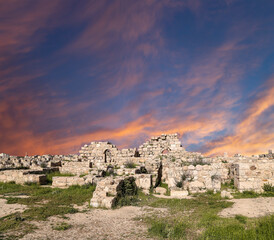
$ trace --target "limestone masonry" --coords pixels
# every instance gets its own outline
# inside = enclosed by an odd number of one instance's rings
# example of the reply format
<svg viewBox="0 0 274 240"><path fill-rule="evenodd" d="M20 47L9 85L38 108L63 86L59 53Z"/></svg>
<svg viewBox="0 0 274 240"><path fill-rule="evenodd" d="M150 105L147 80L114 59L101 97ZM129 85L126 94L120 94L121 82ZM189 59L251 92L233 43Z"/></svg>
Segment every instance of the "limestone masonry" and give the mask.
<svg viewBox="0 0 274 240"><path fill-rule="evenodd" d="M271 150L266 154L249 157L238 154L229 158L226 152L224 156L212 157L204 157L201 153L187 152L182 146L177 134L162 134L161 136L153 137L141 145L137 148L123 149L119 149L114 145L108 142L93 142L84 146L80 149L79 154L66 155L59 155L27 156L23 157L15 156L10 156L4 153L0 154L0 182L15 182L20 184L32 182L46 184L46 174L55 171L59 172L64 176L59 176L53 177L52 183L53 187L67 187L74 185L96 184L96 189L90 203L94 207L104 207L108 208L113 207L118 198L122 184L132 184L147 193L153 191L157 194L165 194L168 188L171 197L186 197L189 193L204 192L208 190L217 191L221 191L221 184L228 183L234 183L234 186L240 191L250 190L262 193L264 184L274 185L274 155ZM162 183L166 183L166 188L158 186ZM228 195L222 192L222 195Z"/></svg>

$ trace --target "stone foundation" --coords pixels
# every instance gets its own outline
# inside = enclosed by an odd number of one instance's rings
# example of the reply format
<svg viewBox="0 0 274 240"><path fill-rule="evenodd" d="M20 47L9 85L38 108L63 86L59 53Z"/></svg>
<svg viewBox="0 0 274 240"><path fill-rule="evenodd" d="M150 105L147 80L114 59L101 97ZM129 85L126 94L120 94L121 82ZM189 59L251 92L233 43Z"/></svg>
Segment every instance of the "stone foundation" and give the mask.
<svg viewBox="0 0 274 240"><path fill-rule="evenodd" d="M26 170L7 170L5 171L0 171L0 182L14 182L18 184L32 183L45 184L47 183L46 175L42 172Z"/></svg>

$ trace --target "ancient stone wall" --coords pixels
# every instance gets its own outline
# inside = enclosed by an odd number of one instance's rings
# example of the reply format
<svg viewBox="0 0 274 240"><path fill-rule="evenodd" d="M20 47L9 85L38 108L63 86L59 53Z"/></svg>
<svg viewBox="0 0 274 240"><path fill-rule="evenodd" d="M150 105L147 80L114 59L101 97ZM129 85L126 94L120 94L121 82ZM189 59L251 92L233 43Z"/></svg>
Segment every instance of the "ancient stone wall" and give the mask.
<svg viewBox="0 0 274 240"><path fill-rule="evenodd" d="M80 186L88 184L92 184L92 176L88 175L83 177L76 176L66 177L62 176L54 177L52 179L52 186L55 187L65 188L71 186L76 185L80 185Z"/></svg>
<svg viewBox="0 0 274 240"><path fill-rule="evenodd" d="M80 175L83 174L88 174L92 167L92 163L88 161L83 162L79 162L63 161L62 163L62 167L60 167L60 172L63 173L68 173Z"/></svg>
<svg viewBox="0 0 274 240"><path fill-rule="evenodd" d="M173 188L177 186L181 183L183 189L188 190L191 192L203 192L207 190L214 190L218 191L221 187L221 164L212 164L210 165L202 165L192 166L194 165L180 167L172 166L173 165L167 166L163 166L163 174L162 179L167 183L170 188Z"/></svg>
<svg viewBox="0 0 274 240"><path fill-rule="evenodd" d="M146 157L158 155L163 154L168 154L172 152L174 154L179 152L180 153L185 152L185 150L182 146L177 134L162 134L161 136L157 137L153 137L149 140L144 143L139 147L138 151L141 157Z"/></svg>
<svg viewBox="0 0 274 240"><path fill-rule="evenodd" d="M7 170L5 171L0 171L0 182L14 182L18 184L31 183L46 184L46 175L38 172L35 172L27 170Z"/></svg>
<svg viewBox="0 0 274 240"><path fill-rule="evenodd" d="M270 159L264 159L264 160L240 162L232 164L231 167L231 171L232 175L234 178L234 184L237 188L239 191L252 190L256 191L257 192L262 192L263 190L262 188L264 184L268 183L269 184L273 184L274 186L274 160Z"/></svg>
<svg viewBox="0 0 274 240"><path fill-rule="evenodd" d="M90 160L95 166L100 167L106 163L114 163L117 157L118 151L117 147L114 145L108 142L91 142L91 144L89 145L84 145L79 152L80 153L80 157L84 160Z"/></svg>

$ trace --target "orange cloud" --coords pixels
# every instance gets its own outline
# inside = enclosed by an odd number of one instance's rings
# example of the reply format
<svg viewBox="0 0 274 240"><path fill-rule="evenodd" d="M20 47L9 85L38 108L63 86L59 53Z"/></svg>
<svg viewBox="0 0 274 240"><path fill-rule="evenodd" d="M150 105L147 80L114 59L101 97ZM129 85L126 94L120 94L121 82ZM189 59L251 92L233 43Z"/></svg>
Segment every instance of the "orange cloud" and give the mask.
<svg viewBox="0 0 274 240"><path fill-rule="evenodd" d="M270 130L273 129L273 121L274 123L273 114L267 119L267 123L262 125L258 129L258 122L263 113L264 113L272 107L274 106L274 84L274 78L270 78L266 85L266 89L258 95L256 100L252 103L245 113L245 117L239 122L235 129L235 133L233 135L227 136L219 140L207 144L207 146L210 150L206 153L209 155L217 154L221 154L224 152L228 152L231 154L239 153L248 154L257 154L266 152L269 149L274 149L274 132Z"/></svg>

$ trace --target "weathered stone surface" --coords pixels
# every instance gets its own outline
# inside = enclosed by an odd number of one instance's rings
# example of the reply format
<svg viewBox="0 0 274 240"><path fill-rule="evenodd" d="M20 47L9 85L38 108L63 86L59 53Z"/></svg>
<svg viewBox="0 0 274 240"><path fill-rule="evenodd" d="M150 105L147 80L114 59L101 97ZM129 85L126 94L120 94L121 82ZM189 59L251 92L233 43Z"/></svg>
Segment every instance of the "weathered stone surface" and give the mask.
<svg viewBox="0 0 274 240"><path fill-rule="evenodd" d="M136 182L137 187L145 190L150 190L150 189L152 186L152 175L150 174L139 174L141 175L137 174L139 175L134 175L134 176L136 180L135 182Z"/></svg>
<svg viewBox="0 0 274 240"><path fill-rule="evenodd" d="M157 187L154 189L155 193L162 195L166 194L167 190L165 188L161 187Z"/></svg>
<svg viewBox="0 0 274 240"><path fill-rule="evenodd" d="M3 171L0 171L0 182L14 182L18 184L31 183L46 184L46 175L42 173L44 172L39 171L23 170L7 170Z"/></svg>
<svg viewBox="0 0 274 240"><path fill-rule="evenodd" d="M184 198L189 195L188 191L175 188L176 189L171 189L170 192L170 196L174 198Z"/></svg>
<svg viewBox="0 0 274 240"><path fill-rule="evenodd" d="M232 199L233 197L231 193L225 190L224 190L222 191L221 192L221 197L223 198L227 198Z"/></svg>
<svg viewBox="0 0 274 240"><path fill-rule="evenodd" d="M53 177L52 180L52 186L55 187L67 187L75 185L79 185L81 186L87 184L84 178L82 177L73 176L69 177Z"/></svg>

